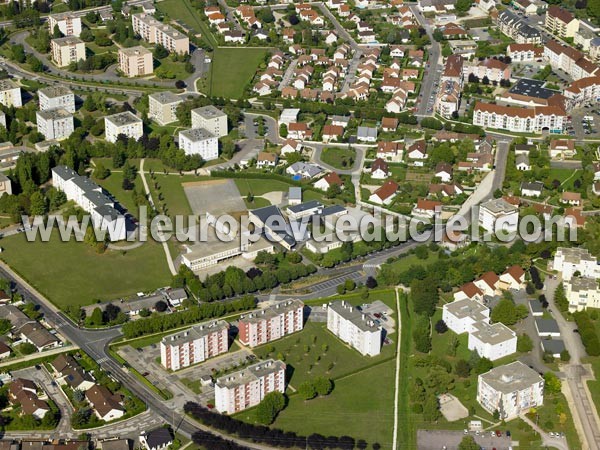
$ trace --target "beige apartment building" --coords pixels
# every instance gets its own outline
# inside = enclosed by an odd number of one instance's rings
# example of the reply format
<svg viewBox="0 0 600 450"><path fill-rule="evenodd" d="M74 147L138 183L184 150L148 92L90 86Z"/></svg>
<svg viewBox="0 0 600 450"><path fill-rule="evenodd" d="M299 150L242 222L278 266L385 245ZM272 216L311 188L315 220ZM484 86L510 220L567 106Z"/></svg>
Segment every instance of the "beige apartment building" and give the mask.
<svg viewBox="0 0 600 450"><path fill-rule="evenodd" d="M17 107L22 107L22 102L21 89L15 82L9 79L0 80L0 103L8 107L12 106ZM4 126L6 126L6 121L4 117Z"/></svg>
<svg viewBox="0 0 600 450"><path fill-rule="evenodd" d="M73 62L77 62L80 60L86 60L86 50L84 42L79 38L72 36L60 38L51 40L51 49L52 59L58 67L63 67L67 66Z"/></svg>
<svg viewBox="0 0 600 450"><path fill-rule="evenodd" d="M177 121L176 112L177 106L183 102L183 99L169 91L165 91L149 95L149 110L148 117L154 120L161 125L165 125Z"/></svg>
<svg viewBox="0 0 600 450"><path fill-rule="evenodd" d="M168 51L176 53L189 53L189 39L186 35L170 26L159 21L151 15L142 13L132 15L132 24L134 32L140 35L146 42L163 45Z"/></svg>
<svg viewBox="0 0 600 450"><path fill-rule="evenodd" d="M141 46L137 46L129 48L121 48L118 53L119 59L119 68L125 76L130 77L146 76L153 73L153 59L151 51Z"/></svg>
<svg viewBox="0 0 600 450"><path fill-rule="evenodd" d="M64 36L80 36L82 29L81 17L75 17L72 12L66 12L64 13L52 14L48 16L48 22L50 33L52 34L56 25L59 29Z"/></svg>

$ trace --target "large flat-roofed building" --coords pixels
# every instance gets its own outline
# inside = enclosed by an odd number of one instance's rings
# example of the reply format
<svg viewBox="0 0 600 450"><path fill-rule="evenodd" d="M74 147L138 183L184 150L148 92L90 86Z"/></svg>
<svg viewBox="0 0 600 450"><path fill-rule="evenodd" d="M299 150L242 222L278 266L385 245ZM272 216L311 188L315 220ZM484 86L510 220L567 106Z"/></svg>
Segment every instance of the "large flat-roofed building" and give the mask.
<svg viewBox="0 0 600 450"><path fill-rule="evenodd" d="M492 415L497 410L501 420L510 420L528 411L532 408L541 406L543 402L544 381L538 373L519 361L498 367L478 376L477 402Z"/></svg>
<svg viewBox="0 0 600 450"><path fill-rule="evenodd" d="M226 321L220 320L215 320L196 325L189 329L164 337L160 342L161 362L162 366L169 370L178 370L203 361L210 358L228 352L228 335L229 325Z"/></svg>
<svg viewBox="0 0 600 450"><path fill-rule="evenodd" d="M151 51L142 46L134 46L136 47L124 48L120 48L118 53L119 61L119 68L124 75L128 77L134 77L151 75L153 72L153 57Z"/></svg>
<svg viewBox="0 0 600 450"><path fill-rule="evenodd" d="M54 188L64 192L68 200L73 201L90 214L93 226L98 229L107 231L111 241L116 241L126 239L126 224L125 217L115 209L115 204L104 192L101 187L88 178L77 174L74 170L66 166L57 166L52 169L52 181Z"/></svg>
<svg viewBox="0 0 600 450"><path fill-rule="evenodd" d="M179 53L189 53L189 39L186 35L172 27L159 21L154 17L148 14L142 13L132 15L132 24L134 32L138 34L147 42L154 44L160 44L170 52Z"/></svg>
<svg viewBox="0 0 600 450"><path fill-rule="evenodd" d="M563 280L570 280L574 275L578 271L580 276L590 278L596 279L600 278L600 266L598 265L597 258L590 253L587 249L574 247L571 248L559 247L554 256L552 269L561 272Z"/></svg>
<svg viewBox="0 0 600 450"><path fill-rule="evenodd" d="M494 232L501 231L507 233L517 232L518 222L518 207L507 202L506 200L499 198L481 204L479 210L479 226L489 232Z"/></svg>
<svg viewBox="0 0 600 450"><path fill-rule="evenodd" d="M479 356L487 358L493 361L512 354L516 352L517 348L517 338L516 333L502 323L498 323L490 324L484 321L480 321L472 325L468 340L468 349L477 351Z"/></svg>
<svg viewBox="0 0 600 450"><path fill-rule="evenodd" d="M228 135L228 120L226 114L214 106L210 105L198 108L191 111L192 128L204 128L213 134L218 137L222 137Z"/></svg>
<svg viewBox="0 0 600 450"><path fill-rule="evenodd" d="M266 308L241 315L238 325L240 342L244 345L252 347L268 343L303 329L303 315L304 303L300 300L296 299L292 299L276 303Z"/></svg>
<svg viewBox="0 0 600 450"><path fill-rule="evenodd" d="M214 159L218 158L218 140L215 135L203 128L195 128L179 132L179 148L184 150L185 154L190 155L200 155L204 161L214 160Z"/></svg>
<svg viewBox="0 0 600 450"><path fill-rule="evenodd" d="M600 308L600 291L598 287L598 280L592 278L582 277L573 277L569 280L564 282L565 294L569 304L569 312L582 311L588 308Z"/></svg>
<svg viewBox="0 0 600 450"><path fill-rule="evenodd" d="M115 143L119 135L122 134L128 138L139 139L143 134L143 121L132 113L128 111L105 117L105 138L108 142Z"/></svg>
<svg viewBox="0 0 600 450"><path fill-rule="evenodd" d="M464 298L453 302L444 304L442 318L450 330L458 334L467 333L471 332L474 324L478 322L489 322L489 309L479 301L468 298Z"/></svg>
<svg viewBox="0 0 600 450"><path fill-rule="evenodd" d="M76 36L68 36L63 38L51 39L51 49L52 59L58 67L65 67L72 63L76 63L81 60L86 60L86 50L84 42Z"/></svg>
<svg viewBox="0 0 600 450"><path fill-rule="evenodd" d="M68 138L74 132L74 121L72 113L69 112L63 108L59 108L57 109L38 111L36 113L36 118L38 131L43 134L46 140L54 139L59 140Z"/></svg>
<svg viewBox="0 0 600 450"><path fill-rule="evenodd" d="M72 114L75 113L75 96L71 90L61 85L56 85L54 86L46 87L38 90L39 106L40 110L45 111L55 109L62 108Z"/></svg>
<svg viewBox="0 0 600 450"><path fill-rule="evenodd" d="M13 81L9 79L0 80L0 103L8 107L12 106L17 107L21 107L22 105L21 88Z"/></svg>
<svg viewBox="0 0 600 450"><path fill-rule="evenodd" d="M285 392L285 373L286 365L281 361L269 359L249 366L236 372L226 375L217 379L215 385L215 406L216 410L222 413L232 414L257 405L263 400L266 395L272 392Z"/></svg>
<svg viewBox="0 0 600 450"><path fill-rule="evenodd" d="M349 304L344 301L338 301L327 304L327 328L335 335L343 341L347 343L363 355L375 356L380 353L382 341L382 328L376 324L371 316L364 313L356 307Z"/></svg>
<svg viewBox="0 0 600 450"><path fill-rule="evenodd" d="M182 98L169 91L154 93L149 96L149 110L148 117L154 120L161 125L165 125L177 121L176 112L177 107L183 102Z"/></svg>
<svg viewBox="0 0 600 450"><path fill-rule="evenodd" d="M65 36L75 36L79 37L81 33L82 29L81 21L81 17L76 16L71 12L64 12L66 13L50 14L48 17L48 22L50 33L51 35L57 25L61 33Z"/></svg>

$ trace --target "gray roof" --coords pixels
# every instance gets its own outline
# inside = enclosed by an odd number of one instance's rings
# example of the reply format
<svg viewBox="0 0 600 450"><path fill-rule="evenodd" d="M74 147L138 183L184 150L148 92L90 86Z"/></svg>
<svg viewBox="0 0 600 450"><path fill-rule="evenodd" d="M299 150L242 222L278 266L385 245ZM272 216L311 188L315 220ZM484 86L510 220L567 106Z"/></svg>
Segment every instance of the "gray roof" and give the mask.
<svg viewBox="0 0 600 450"><path fill-rule="evenodd" d="M377 326L370 315L364 313L357 307L349 304L342 300L329 303L327 307L334 311L339 315L350 322L362 331L369 332L374 332L381 330L381 326Z"/></svg>
<svg viewBox="0 0 600 450"><path fill-rule="evenodd" d="M117 126L121 126L130 124L135 123L140 123L143 121L128 110L124 112L108 116L104 118Z"/></svg>
<svg viewBox="0 0 600 450"><path fill-rule="evenodd" d="M203 141L209 139L217 137L207 130L203 128L195 128L193 129L185 130L180 132L180 135L182 135L194 142Z"/></svg>
<svg viewBox="0 0 600 450"><path fill-rule="evenodd" d="M537 329L539 333L561 333L557 323L555 319L546 319L537 317L535 320L535 324Z"/></svg>
<svg viewBox="0 0 600 450"><path fill-rule="evenodd" d="M495 390L504 394L510 394L514 392L525 390L538 383L543 383L543 379L536 371L519 361L516 361L512 363L494 368L487 372L479 376L479 380L484 382Z"/></svg>
<svg viewBox="0 0 600 450"><path fill-rule="evenodd" d="M124 48L120 48L119 51L124 54L128 56L143 55L148 54L152 54L152 52L146 48L142 46L133 46L135 47Z"/></svg>
<svg viewBox="0 0 600 450"><path fill-rule="evenodd" d="M165 291L165 293L168 299L172 301L175 300L183 300L188 298L187 292L182 288L171 288Z"/></svg>
<svg viewBox="0 0 600 450"><path fill-rule="evenodd" d="M491 324L481 321L472 325L474 330L470 333L482 342L489 344L494 345L510 340L516 337L516 333L505 325L499 322L497 323Z"/></svg>
<svg viewBox="0 0 600 450"><path fill-rule="evenodd" d="M296 162L289 167L296 173L306 173L312 179L324 171L320 166L314 164L302 162Z"/></svg>
<svg viewBox="0 0 600 450"><path fill-rule="evenodd" d="M578 264L582 261L596 261L596 257L590 254L590 253L587 249L579 247L570 247L566 248L562 247L557 248L557 253L561 252L565 261L574 264Z"/></svg>
<svg viewBox="0 0 600 450"><path fill-rule="evenodd" d="M41 94L49 98L56 98L70 95L74 95L72 91L66 87L61 85L54 85L56 86L51 86L44 88L38 90L38 95Z"/></svg>
<svg viewBox="0 0 600 450"><path fill-rule="evenodd" d="M458 318L471 317L476 322L486 320L488 316L485 312L489 312L489 308L477 301L472 299L463 299L451 302L444 305L444 309L448 310L452 315Z"/></svg>
<svg viewBox="0 0 600 450"><path fill-rule="evenodd" d="M149 97L163 105L166 104L178 103L182 103L183 99L170 91L161 92L150 94Z"/></svg>
<svg viewBox="0 0 600 450"><path fill-rule="evenodd" d="M377 138L377 128L371 127L359 126L357 130L357 137L370 138Z"/></svg>
<svg viewBox="0 0 600 450"><path fill-rule="evenodd" d="M524 154L519 154L518 156L517 154L515 161L516 165L523 164L529 165L529 159L528 155Z"/></svg>
<svg viewBox="0 0 600 450"><path fill-rule="evenodd" d="M56 173L61 179L66 180L80 176L73 169L63 165L64 166L57 166L53 168L52 167L52 172Z"/></svg>
<svg viewBox="0 0 600 450"><path fill-rule="evenodd" d="M518 207L511 204L502 198L494 199L481 204L481 207L486 209L495 214L502 213L509 213L513 212L518 211Z"/></svg>
<svg viewBox="0 0 600 450"><path fill-rule="evenodd" d="M75 36L67 36L65 37L52 39L52 43L53 42L60 46L68 45L72 45L82 43L84 43L81 39Z"/></svg>
<svg viewBox="0 0 600 450"><path fill-rule="evenodd" d="M274 373L285 369L285 365L282 361L270 359L249 366L236 372L221 377L216 380L216 384L220 387L225 387L232 388L240 385L244 385L250 382L258 379L268 374Z"/></svg>
<svg viewBox="0 0 600 450"><path fill-rule="evenodd" d="M565 350L566 348L564 344L563 340L557 339L542 339L541 342L542 350L551 354L559 354Z"/></svg>
<svg viewBox="0 0 600 450"><path fill-rule="evenodd" d="M1 80L0 81L0 91L3 91L12 89L20 87L12 80L10 79L3 79Z"/></svg>
<svg viewBox="0 0 600 450"><path fill-rule="evenodd" d="M571 291L575 292L593 290L598 290L598 281L592 278L584 277L573 277L570 281L566 281L570 284Z"/></svg>
<svg viewBox="0 0 600 450"><path fill-rule="evenodd" d="M288 199L291 200L302 200L302 188L298 187L291 187L289 188Z"/></svg>
<svg viewBox="0 0 600 450"><path fill-rule="evenodd" d="M320 202L316 200L312 200L307 202L296 205L290 206L289 205L287 209L294 214L300 213L306 211L319 208L323 206Z"/></svg>
<svg viewBox="0 0 600 450"><path fill-rule="evenodd" d="M333 205L331 206L326 207L321 211L320 215L323 217L340 213L347 210L343 206L339 205Z"/></svg>
<svg viewBox="0 0 600 450"><path fill-rule="evenodd" d="M542 192L543 188L543 183L538 181L534 182L522 182L521 185L521 191L525 190L529 190ZM524 155L518 155L521 156L526 156Z"/></svg>
<svg viewBox="0 0 600 450"><path fill-rule="evenodd" d="M258 322L275 317L288 312L297 310L299 308L303 308L304 304L300 299L290 299L276 303L266 308L249 312L240 316L240 322Z"/></svg>
<svg viewBox="0 0 600 450"><path fill-rule="evenodd" d="M529 306L533 314L534 313L543 313L544 311L542 304L539 300L535 299L533 300L529 300Z"/></svg>
<svg viewBox="0 0 600 450"><path fill-rule="evenodd" d="M61 107L56 109L52 109L48 110L38 111L35 114L45 120L54 120L66 118L70 117L71 119L74 115L70 113Z"/></svg>
<svg viewBox="0 0 600 450"><path fill-rule="evenodd" d="M96 207L96 212L101 216L106 219L110 218L112 221L119 219L117 218L123 217L113 206L107 205L103 205Z"/></svg>
<svg viewBox="0 0 600 450"><path fill-rule="evenodd" d="M274 205L269 206L250 211L250 213L259 219L263 225L269 221L272 226L278 225L276 230L271 228L271 230L277 234L279 238L286 242L290 246L294 246L296 243L289 226L286 222L279 208Z"/></svg>
<svg viewBox="0 0 600 450"><path fill-rule="evenodd" d="M197 108L192 110L192 114L196 114L206 119L213 119L219 117L226 116L226 114L211 104L206 106Z"/></svg>
<svg viewBox="0 0 600 450"><path fill-rule="evenodd" d="M162 339L161 343L167 346L177 346L181 344L203 338L203 337L213 333L221 331L229 328L228 322L221 320L213 320L198 324L186 330L167 336Z"/></svg>
<svg viewBox="0 0 600 450"><path fill-rule="evenodd" d="M113 439L109 440L100 442L101 450L131 450L131 441L128 439Z"/></svg>
<svg viewBox="0 0 600 450"><path fill-rule="evenodd" d="M10 304L5 305L0 305L0 318L9 320L15 329L21 328L25 324L32 320L26 315L18 308L14 305Z"/></svg>

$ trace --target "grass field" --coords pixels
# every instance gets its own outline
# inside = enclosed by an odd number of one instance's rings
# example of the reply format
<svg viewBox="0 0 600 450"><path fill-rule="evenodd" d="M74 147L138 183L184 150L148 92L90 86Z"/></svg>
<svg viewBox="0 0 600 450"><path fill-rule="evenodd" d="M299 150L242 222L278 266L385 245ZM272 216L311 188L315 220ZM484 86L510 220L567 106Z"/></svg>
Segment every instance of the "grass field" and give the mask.
<svg viewBox="0 0 600 450"><path fill-rule="evenodd" d="M96 253L94 249L85 243L72 240L68 242L61 242L55 230L49 242L27 242L24 233L2 239L3 252L0 257L9 265L59 307L63 308L69 305L87 305L99 300L110 300L140 292L151 290L167 285L171 281L161 245L150 241L138 248L124 253L117 251L108 251L103 254Z"/></svg>
<svg viewBox="0 0 600 450"><path fill-rule="evenodd" d="M562 183L561 190L566 190L573 189L573 184L575 180L579 178L578 174L579 170L563 169L550 169L549 174L549 179L554 180L554 179L558 180Z"/></svg>
<svg viewBox="0 0 600 450"><path fill-rule="evenodd" d="M171 217L177 215L191 215L192 211L190 206L182 184L186 182L200 181L205 178L188 175L181 176L177 175L166 175L156 172L156 180L160 187L160 191L168 208L167 214ZM154 183L151 179L149 175L145 175L155 202L160 203L158 199L158 192L155 187Z"/></svg>
<svg viewBox="0 0 600 450"><path fill-rule="evenodd" d="M354 149L332 148L325 148L321 154L321 159L324 163L341 170L346 170L350 169L353 165L356 157L356 153Z"/></svg>
<svg viewBox="0 0 600 450"><path fill-rule="evenodd" d="M251 192L255 197L260 196L273 191L280 191L287 192L292 185L282 181L256 178L257 179L235 179L235 182L242 197L246 197ZM323 194L313 191L303 190L303 201L316 200L323 201Z"/></svg>
<svg viewBox="0 0 600 450"><path fill-rule="evenodd" d="M208 96L223 97L233 99L239 98L243 93L244 89L252 79L256 72L258 67L263 60L267 52L265 49L247 48L218 48L214 51L207 85L209 91ZM235 61L234 65L231 61Z"/></svg>
<svg viewBox="0 0 600 450"><path fill-rule="evenodd" d="M94 178L94 181L107 191L127 210L136 217L138 217L138 212L133 200L133 191L126 191L122 188L123 178L123 172L112 172L110 176L103 180L101 180ZM135 180L135 187L138 192L143 192L143 185L140 176L138 175Z"/></svg>
<svg viewBox="0 0 600 450"><path fill-rule="evenodd" d="M158 10L168 15L172 20L180 20L191 28L194 32L199 33L203 31L201 27L201 18L199 13L193 8L188 0L163 0L165 1L158 2L156 6Z"/></svg>

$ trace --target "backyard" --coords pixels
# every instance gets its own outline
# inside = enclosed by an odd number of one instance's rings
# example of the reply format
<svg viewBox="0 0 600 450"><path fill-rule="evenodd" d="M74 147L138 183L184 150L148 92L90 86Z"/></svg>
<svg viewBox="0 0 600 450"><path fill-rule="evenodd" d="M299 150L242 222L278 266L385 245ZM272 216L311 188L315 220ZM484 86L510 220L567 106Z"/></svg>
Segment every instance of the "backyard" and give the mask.
<svg viewBox="0 0 600 450"><path fill-rule="evenodd" d="M328 147L323 150L321 156L322 162L333 167L337 169L344 170L351 169L354 163L356 157L356 153L354 149L350 148L334 148Z"/></svg>

